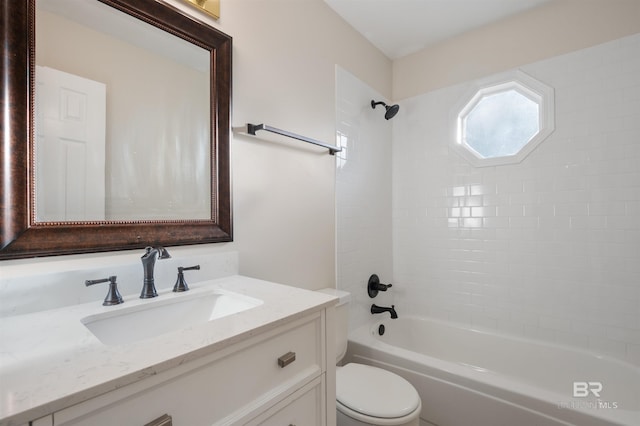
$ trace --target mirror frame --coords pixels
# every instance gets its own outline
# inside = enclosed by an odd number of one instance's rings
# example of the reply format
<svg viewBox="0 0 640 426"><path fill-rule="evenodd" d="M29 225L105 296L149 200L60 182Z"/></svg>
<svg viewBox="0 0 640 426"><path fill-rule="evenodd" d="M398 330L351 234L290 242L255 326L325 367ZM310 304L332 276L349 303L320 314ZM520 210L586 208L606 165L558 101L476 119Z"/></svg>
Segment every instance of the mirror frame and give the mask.
<svg viewBox="0 0 640 426"><path fill-rule="evenodd" d="M5 259L109 251L140 248L150 245L168 246L233 241L230 164L230 118L232 38L218 30L198 22L167 5L151 0L97 0L210 51L211 159L211 219L201 220L77 222L36 222L34 208L34 82L35 60L35 0L4 1L0 7L0 38L3 62L0 66L1 87L0 92L0 193L0 259Z"/></svg>

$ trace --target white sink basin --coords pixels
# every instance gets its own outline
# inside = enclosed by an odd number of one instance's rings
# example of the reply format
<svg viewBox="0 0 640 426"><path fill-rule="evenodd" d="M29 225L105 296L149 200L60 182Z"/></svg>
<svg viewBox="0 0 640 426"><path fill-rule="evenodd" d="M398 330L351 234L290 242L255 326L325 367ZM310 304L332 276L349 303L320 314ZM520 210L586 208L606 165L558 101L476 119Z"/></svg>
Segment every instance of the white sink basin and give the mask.
<svg viewBox="0 0 640 426"><path fill-rule="evenodd" d="M194 294L166 294L151 300L140 301L136 306L119 308L111 312L106 312L85 317L80 320L102 343L109 345L116 345L132 343L170 332L209 322L219 318L247 310L262 304L261 300L224 290L216 289L205 293L201 292Z"/></svg>

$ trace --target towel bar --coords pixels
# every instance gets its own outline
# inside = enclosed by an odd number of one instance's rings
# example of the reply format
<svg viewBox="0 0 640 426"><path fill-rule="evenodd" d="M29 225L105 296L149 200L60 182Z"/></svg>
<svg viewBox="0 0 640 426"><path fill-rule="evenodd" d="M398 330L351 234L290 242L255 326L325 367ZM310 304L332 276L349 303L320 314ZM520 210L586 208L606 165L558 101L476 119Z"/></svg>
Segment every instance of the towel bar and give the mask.
<svg viewBox="0 0 640 426"><path fill-rule="evenodd" d="M341 147L333 146L320 141L283 130L270 126L263 124L253 124L247 123L247 132L252 135L256 136L256 131L262 130L278 134L312 144L323 147L328 149L330 154L333 155L337 152L343 151Z"/></svg>

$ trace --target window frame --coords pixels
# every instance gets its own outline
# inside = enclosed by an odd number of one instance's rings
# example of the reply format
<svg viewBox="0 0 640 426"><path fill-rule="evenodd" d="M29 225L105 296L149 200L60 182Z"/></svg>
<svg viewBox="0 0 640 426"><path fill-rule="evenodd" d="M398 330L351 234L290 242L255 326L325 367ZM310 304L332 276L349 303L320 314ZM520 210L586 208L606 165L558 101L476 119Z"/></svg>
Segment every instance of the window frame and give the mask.
<svg viewBox="0 0 640 426"><path fill-rule="evenodd" d="M544 141L555 129L554 92L552 88L519 70L504 73L476 82L465 94L454 108L452 112L452 145L454 150L473 165L477 167L481 167L520 163ZM539 131L516 153L512 155L487 158L483 157L463 141L463 126L465 117L472 111L483 98L510 90L514 90L536 103L539 107L538 114Z"/></svg>

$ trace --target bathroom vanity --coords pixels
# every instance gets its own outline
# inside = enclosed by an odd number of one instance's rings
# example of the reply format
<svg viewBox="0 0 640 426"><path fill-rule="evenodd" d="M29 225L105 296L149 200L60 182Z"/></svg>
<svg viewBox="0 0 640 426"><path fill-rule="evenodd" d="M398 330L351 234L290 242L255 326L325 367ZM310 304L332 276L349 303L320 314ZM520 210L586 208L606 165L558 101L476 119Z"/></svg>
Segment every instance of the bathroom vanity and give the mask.
<svg viewBox="0 0 640 426"><path fill-rule="evenodd" d="M235 275L193 284L188 292L159 291L159 297L147 301L129 295L123 305L102 307L99 301L3 318L0 325L3 348L0 358L0 426L115 425L193 426L204 425L335 425L335 380L333 322L335 298L324 294ZM209 317L198 316L203 308ZM165 318L178 320L178 326Z"/></svg>

